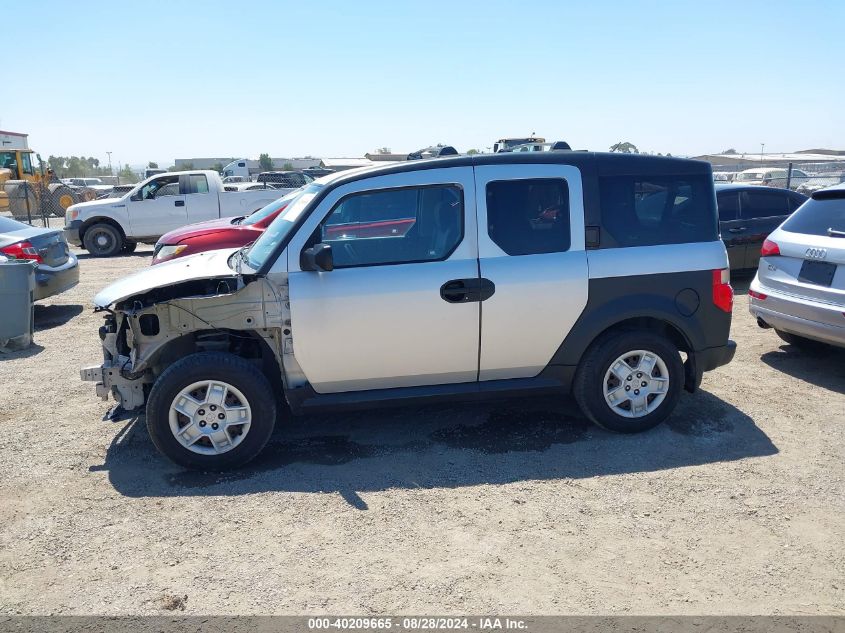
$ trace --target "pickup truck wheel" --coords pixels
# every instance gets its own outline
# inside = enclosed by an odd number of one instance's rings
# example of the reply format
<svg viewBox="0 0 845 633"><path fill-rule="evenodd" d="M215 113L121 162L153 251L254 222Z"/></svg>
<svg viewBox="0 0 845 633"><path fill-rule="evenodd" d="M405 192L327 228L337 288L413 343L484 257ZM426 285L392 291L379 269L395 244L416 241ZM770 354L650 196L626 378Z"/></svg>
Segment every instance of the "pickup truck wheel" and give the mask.
<svg viewBox="0 0 845 633"><path fill-rule="evenodd" d="M177 464L192 469L217 471L242 466L254 458L264 447L272 434L276 417L276 404L269 381L257 367L242 358L227 353L203 352L190 355L176 362L163 372L152 387L146 411L148 433L158 450Z"/></svg>
<svg viewBox="0 0 845 633"><path fill-rule="evenodd" d="M108 257L113 256L119 253L123 247L123 238L119 230L110 224L104 223L98 223L90 227L85 231L83 241L85 247L92 256L99 257Z"/></svg>
<svg viewBox="0 0 845 633"><path fill-rule="evenodd" d="M673 344L661 336L648 332L625 331L609 336L598 341L588 350L577 371L573 388L573 394L584 414L595 423L606 429L623 433L633 433L648 430L663 422L675 408L684 382L684 371L679 353Z"/></svg>

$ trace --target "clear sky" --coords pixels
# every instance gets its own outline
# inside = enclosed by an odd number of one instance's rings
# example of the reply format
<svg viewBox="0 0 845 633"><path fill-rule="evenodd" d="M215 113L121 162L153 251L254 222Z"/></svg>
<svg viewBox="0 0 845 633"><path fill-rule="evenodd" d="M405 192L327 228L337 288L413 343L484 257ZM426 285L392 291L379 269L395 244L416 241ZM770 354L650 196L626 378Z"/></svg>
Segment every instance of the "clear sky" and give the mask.
<svg viewBox="0 0 845 633"><path fill-rule="evenodd" d="M153 160L166 167L177 157L255 157L263 151L275 156L358 156L382 146L406 152L442 141L464 150L489 147L499 137L536 133L550 140L566 139L575 148L605 150L614 142L627 139L645 151L692 155L734 148L742 152L787 151L817 147L845 149L845 4L842 0L622 1L377 0L284 2L267 0L103 2L38 1L9 3L3 10L4 70L0 93L0 129L30 133L31 146L44 155L85 155L138 164Z"/></svg>

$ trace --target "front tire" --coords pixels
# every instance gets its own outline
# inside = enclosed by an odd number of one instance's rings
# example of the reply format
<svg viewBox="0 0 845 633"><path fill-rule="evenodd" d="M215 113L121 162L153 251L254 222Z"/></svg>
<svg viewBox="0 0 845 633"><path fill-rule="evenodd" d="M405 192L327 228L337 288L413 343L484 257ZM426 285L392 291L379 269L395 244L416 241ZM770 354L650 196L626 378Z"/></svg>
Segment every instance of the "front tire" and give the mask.
<svg viewBox="0 0 845 633"><path fill-rule="evenodd" d="M641 331L624 331L603 337L588 349L577 370L573 388L573 394L585 416L602 428L621 433L634 433L648 430L662 423L673 411L677 403L684 381L683 365L677 349L670 341L654 333Z"/></svg>
<svg viewBox="0 0 845 633"><path fill-rule="evenodd" d="M269 381L257 367L244 359L227 353L202 352L187 356L170 366L156 381L151 390L146 409L147 428L154 445L162 454L181 466L192 469L216 471L239 467L256 457L269 440L274 428L276 416L276 403Z"/></svg>
<svg viewBox="0 0 845 633"><path fill-rule="evenodd" d="M84 234L83 241L84 246L92 256L99 257L110 257L118 254L123 248L124 240L120 231L112 225L107 223L97 223L87 229Z"/></svg>

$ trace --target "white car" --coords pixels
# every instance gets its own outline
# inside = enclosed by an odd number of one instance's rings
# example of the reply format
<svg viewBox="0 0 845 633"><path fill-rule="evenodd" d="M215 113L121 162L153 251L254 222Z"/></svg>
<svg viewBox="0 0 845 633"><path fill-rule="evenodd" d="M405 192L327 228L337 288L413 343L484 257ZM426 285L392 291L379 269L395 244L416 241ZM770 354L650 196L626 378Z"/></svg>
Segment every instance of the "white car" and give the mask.
<svg viewBox="0 0 845 633"><path fill-rule="evenodd" d="M806 172L798 169L793 169L791 179L788 175L788 169L782 168L751 168L738 173L733 180L733 182L745 185L756 185L780 187L786 187L789 179L789 188L794 189L808 181L810 177Z"/></svg>
<svg viewBox="0 0 845 633"><path fill-rule="evenodd" d="M749 289L750 310L762 328L772 328L784 341L797 346L810 346L818 341L845 348L845 243L845 184L818 191L770 235L763 245L757 274Z"/></svg>
<svg viewBox="0 0 845 633"><path fill-rule="evenodd" d="M120 197L108 198L72 205L66 213L67 224L64 228L65 238L71 244L84 247L94 256L104 257L132 251L138 242L153 243L165 233L189 224L230 216L245 215L281 197L286 192L273 189L242 190L229 191L216 171L204 170L163 173L148 178Z"/></svg>

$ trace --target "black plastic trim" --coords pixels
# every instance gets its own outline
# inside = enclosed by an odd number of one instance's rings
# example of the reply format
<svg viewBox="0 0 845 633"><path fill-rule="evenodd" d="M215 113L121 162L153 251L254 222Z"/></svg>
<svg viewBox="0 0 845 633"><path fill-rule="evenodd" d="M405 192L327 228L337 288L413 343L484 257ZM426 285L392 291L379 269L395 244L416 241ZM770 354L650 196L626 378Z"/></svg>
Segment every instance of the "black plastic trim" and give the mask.
<svg viewBox="0 0 845 633"><path fill-rule="evenodd" d="M553 372L539 377L451 384L383 389L322 394L316 392L310 385L294 389L285 390L285 395L292 412L296 414L309 413L313 411L364 409L442 402L485 401L489 399L502 399L557 395L565 395L569 389Z"/></svg>

